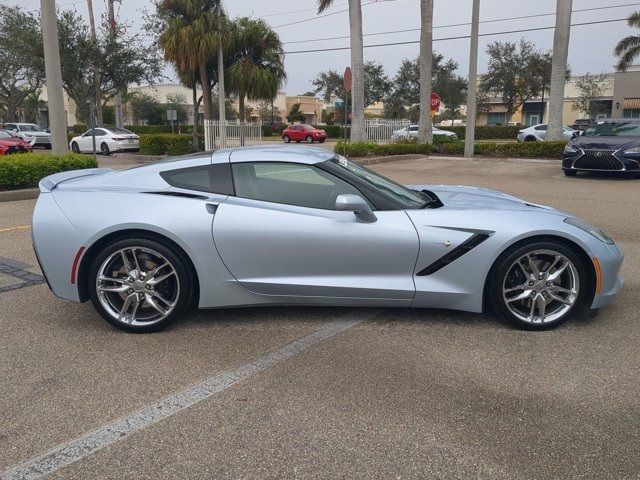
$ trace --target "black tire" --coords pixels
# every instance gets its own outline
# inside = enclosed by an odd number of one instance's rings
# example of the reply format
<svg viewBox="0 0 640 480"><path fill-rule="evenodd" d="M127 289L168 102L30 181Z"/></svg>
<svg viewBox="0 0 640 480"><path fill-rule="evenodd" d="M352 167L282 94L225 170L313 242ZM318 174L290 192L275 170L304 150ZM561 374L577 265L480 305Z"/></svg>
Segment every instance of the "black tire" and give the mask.
<svg viewBox="0 0 640 480"><path fill-rule="evenodd" d="M45 149L50 150L52 149L52 144L46 144L44 145Z"/></svg>
<svg viewBox="0 0 640 480"><path fill-rule="evenodd" d="M313 142L313 137L309 135L306 137L306 141L308 144L312 144Z"/></svg>
<svg viewBox="0 0 640 480"><path fill-rule="evenodd" d="M80 152L79 146L78 146L77 142L72 142L71 148L73 153L79 154Z"/></svg>
<svg viewBox="0 0 640 480"><path fill-rule="evenodd" d="M326 139L322 138L323 139L319 139L319 143L324 143Z"/></svg>
<svg viewBox="0 0 640 480"><path fill-rule="evenodd" d="M584 307L585 299L589 288L589 284L585 266L579 255L562 243L552 240L543 240L530 243L518 244L504 252L496 261L492 267L488 281L487 299L490 305L501 318L521 329L530 330L544 330L556 327L567 321L578 311ZM577 296L570 307L557 319L543 323L534 323L522 320L509 310L503 292L503 287L510 279L505 277L510 273L515 262L526 254L541 250L554 252L563 256L573 264L578 278L579 288ZM528 298L524 298L522 302L533 301Z"/></svg>
<svg viewBox="0 0 640 480"><path fill-rule="evenodd" d="M104 156L108 156L112 153L111 152L108 145L106 143L102 143L100 147L101 154Z"/></svg>
<svg viewBox="0 0 640 480"><path fill-rule="evenodd" d="M171 245L153 237L141 237L117 240L107 245L93 260L90 266L87 285L91 300L95 308L106 321L118 328L133 333L147 333L159 331L165 328L182 315L190 305L194 295L194 291L197 281L193 273L188 259L183 252L177 250ZM171 298L175 303L172 310L163 318L143 324L131 324L123 320L116 319L101 302L97 288L97 278L103 263L115 253L130 247L137 247L160 254L173 267L177 281L171 278L164 282L174 282L178 285L176 298ZM133 288L126 292L109 294L117 301L116 295L122 296L132 293ZM137 255L141 257L148 252L143 251ZM146 305L150 308L145 299L142 306ZM155 288L160 292L160 283ZM124 285L124 282L119 282L116 286L120 284ZM136 295L144 295L143 292ZM155 310L149 310L152 314ZM125 300L120 300L123 304ZM144 308L140 311L144 312Z"/></svg>
<svg viewBox="0 0 640 480"><path fill-rule="evenodd" d="M576 176L578 172L574 170L563 170L564 175L568 177L574 177Z"/></svg>
<svg viewBox="0 0 640 480"><path fill-rule="evenodd" d="M283 139L284 143L290 143L290 137L288 135L284 135L286 136L283 136Z"/></svg>
<svg viewBox="0 0 640 480"><path fill-rule="evenodd" d="M531 136L527 136L524 140L524 142L533 142L537 141L536 137L529 135Z"/></svg>

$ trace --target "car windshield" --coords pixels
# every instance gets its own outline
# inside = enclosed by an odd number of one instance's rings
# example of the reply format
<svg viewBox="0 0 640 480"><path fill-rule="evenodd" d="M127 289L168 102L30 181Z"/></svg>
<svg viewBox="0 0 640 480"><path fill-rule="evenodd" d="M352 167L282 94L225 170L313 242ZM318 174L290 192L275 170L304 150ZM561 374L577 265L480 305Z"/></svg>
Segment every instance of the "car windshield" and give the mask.
<svg viewBox="0 0 640 480"><path fill-rule="evenodd" d="M302 124L303 129L307 131L311 131L315 128L310 125L308 125L304 124L303 126Z"/></svg>
<svg viewBox="0 0 640 480"><path fill-rule="evenodd" d="M419 192L411 190L391 180L348 160L340 155L330 160L333 163L366 182L392 199L406 209L414 209L423 208L431 202L427 200Z"/></svg>
<svg viewBox="0 0 640 480"><path fill-rule="evenodd" d="M135 133L123 128L116 128L118 127L114 128L111 128L109 129L112 133L120 135L131 135Z"/></svg>
<svg viewBox="0 0 640 480"><path fill-rule="evenodd" d="M588 137L610 136L631 137L640 137L640 123L624 122L604 122L593 124L584 131L583 136Z"/></svg>
<svg viewBox="0 0 640 480"><path fill-rule="evenodd" d="M11 139L14 137L10 133L5 130L0 130L0 139Z"/></svg>
<svg viewBox="0 0 640 480"><path fill-rule="evenodd" d="M38 132L42 131L37 125L27 124L23 125L20 125L20 129L21 131L30 132Z"/></svg>

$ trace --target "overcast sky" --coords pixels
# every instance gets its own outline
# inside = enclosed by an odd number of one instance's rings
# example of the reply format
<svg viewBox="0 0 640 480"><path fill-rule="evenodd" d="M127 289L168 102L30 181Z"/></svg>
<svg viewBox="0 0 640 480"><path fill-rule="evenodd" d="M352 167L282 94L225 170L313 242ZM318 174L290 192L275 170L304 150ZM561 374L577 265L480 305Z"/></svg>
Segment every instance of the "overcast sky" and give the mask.
<svg viewBox="0 0 640 480"><path fill-rule="evenodd" d="M349 35L347 0L335 0L335 6L324 13L333 15L315 19L316 0L226 0L225 5L230 17L245 16L262 17L279 32L287 52L349 46L348 38L320 41L306 41ZM510 34L488 35L480 38L479 72L485 71L487 58L484 52L487 44L493 41L516 41L523 37L535 43L539 49L548 50L552 47L553 29L530 32L521 30L542 27L553 27L555 20L554 15L515 20L493 22L490 20L554 13L556 0L481 0L480 34L492 34L502 31L518 31ZM572 29L569 58L573 74L612 71L615 63L612 50L619 39L634 32L623 22L611 22L596 25L576 26ZM419 40L419 32L415 31L382 35L366 35L382 32L420 28L419 0L363 0L365 45ZM289 81L283 89L293 95L303 93L311 89L310 81L318 72L332 68L342 72L349 63L349 50L308 53L288 53L284 59ZM471 15L471 0L435 0L434 27L444 26L434 30L434 39L469 35L469 25L451 26L446 25L469 23ZM640 8L640 1L620 0L574 0L572 23L580 23L625 18L633 11ZM413 44L365 48L365 60L380 61L389 75L393 76L403 58L415 58L418 53L418 43ZM460 63L460 73L467 75L469 39L435 40L434 50ZM134 29L139 29L142 8L151 6L151 0L123 0L118 8L120 19L130 23ZM86 0L57 0L59 8L74 9L86 16ZM39 9L40 0L0 0L4 4L20 5L35 12ZM105 0L93 0L97 16L106 10ZM619 6L595 11L577 12L581 10L609 6Z"/></svg>

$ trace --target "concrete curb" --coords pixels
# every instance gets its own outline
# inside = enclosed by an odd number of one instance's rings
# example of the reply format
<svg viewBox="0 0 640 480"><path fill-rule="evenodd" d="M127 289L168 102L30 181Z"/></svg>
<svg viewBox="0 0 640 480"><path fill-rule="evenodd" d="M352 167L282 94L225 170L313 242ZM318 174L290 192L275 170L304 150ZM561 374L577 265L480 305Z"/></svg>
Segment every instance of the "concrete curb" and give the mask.
<svg viewBox="0 0 640 480"><path fill-rule="evenodd" d="M24 189L8 191L0 192L0 202L4 202L25 200L36 199L39 194L39 188L32 188L30 189Z"/></svg>
<svg viewBox="0 0 640 480"><path fill-rule="evenodd" d="M418 154L405 154L403 155L399 155L380 157L363 157L353 158L354 161L361 165L372 165L376 164L393 162L397 161L416 160L430 158L426 155Z"/></svg>

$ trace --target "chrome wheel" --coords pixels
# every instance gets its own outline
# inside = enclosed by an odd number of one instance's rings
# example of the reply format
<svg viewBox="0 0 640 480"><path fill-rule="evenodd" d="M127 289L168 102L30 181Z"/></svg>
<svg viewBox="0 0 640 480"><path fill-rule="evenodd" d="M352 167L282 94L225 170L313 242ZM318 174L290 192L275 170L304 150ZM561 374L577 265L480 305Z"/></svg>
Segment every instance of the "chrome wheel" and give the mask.
<svg viewBox="0 0 640 480"><path fill-rule="evenodd" d="M148 326L159 322L171 314L177 305L180 293L180 282L175 268L167 258L153 249L139 246L133 246L116 250L100 265L96 278L96 291L98 300L110 317L119 322L134 326Z"/></svg>
<svg viewBox="0 0 640 480"><path fill-rule="evenodd" d="M545 324L557 321L570 311L578 299L580 286L578 270L572 261L564 255L552 250L532 250L518 258L508 269L502 285L502 295L505 304L510 313L520 320L532 324Z"/></svg>

